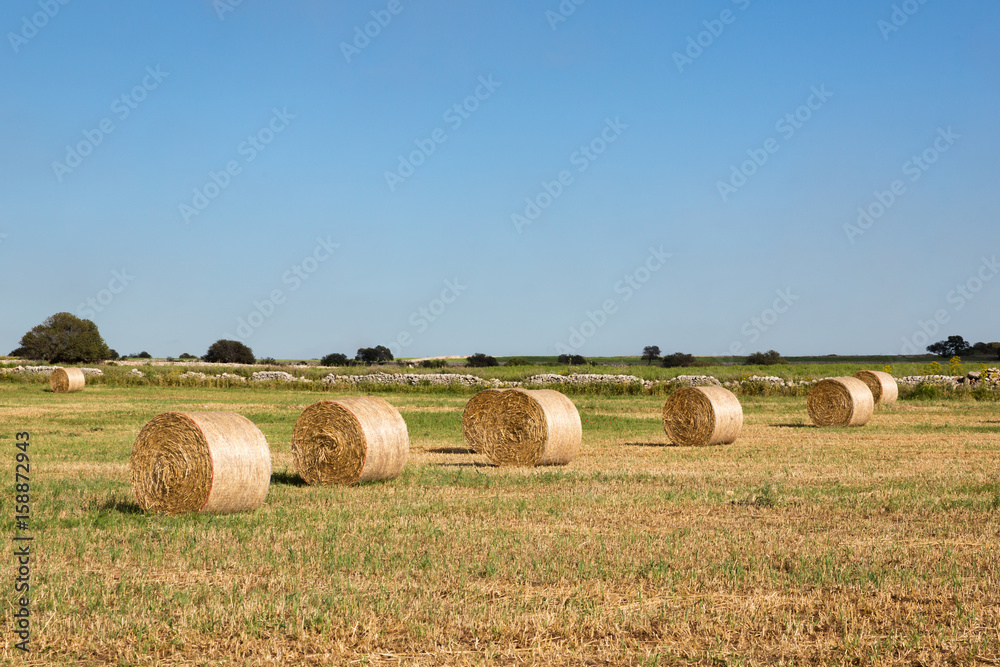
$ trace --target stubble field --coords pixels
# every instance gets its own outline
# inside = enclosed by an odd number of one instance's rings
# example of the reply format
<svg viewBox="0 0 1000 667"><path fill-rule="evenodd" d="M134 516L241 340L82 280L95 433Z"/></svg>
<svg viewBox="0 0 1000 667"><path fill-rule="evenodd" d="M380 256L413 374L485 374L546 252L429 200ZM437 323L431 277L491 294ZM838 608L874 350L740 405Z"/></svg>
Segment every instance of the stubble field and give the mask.
<svg viewBox="0 0 1000 667"><path fill-rule="evenodd" d="M31 433L33 580L32 652L23 660L5 630L2 657L28 664L87 663L150 664L700 664L1000 664L1000 410L997 403L968 400L908 400L880 410L868 427L846 430L811 427L802 397L741 397L746 423L736 444L709 448L670 447L660 422L663 397L573 395L583 421L583 454L566 468L500 469L465 449L460 414L472 391L379 393L400 410L408 425L412 455L401 478L349 489L306 487L294 471L290 451L291 430L303 407L336 394L283 389L91 386L81 393L54 396L39 384L0 384L0 439L5 480L0 506L5 534L14 535L14 435ZM168 410L231 410L252 419L271 443L274 470L268 500L257 512L224 516L144 514L132 503L128 456L139 429L154 415Z"/></svg>

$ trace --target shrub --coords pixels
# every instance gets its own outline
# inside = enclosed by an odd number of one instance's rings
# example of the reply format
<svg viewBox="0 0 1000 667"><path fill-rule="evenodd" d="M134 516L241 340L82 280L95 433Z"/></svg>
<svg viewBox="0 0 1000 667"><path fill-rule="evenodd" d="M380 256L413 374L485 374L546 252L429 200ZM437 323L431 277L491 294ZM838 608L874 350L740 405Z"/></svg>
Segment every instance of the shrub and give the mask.
<svg viewBox="0 0 1000 667"><path fill-rule="evenodd" d="M532 365L532 362L520 357L512 357L503 364L506 366L523 366Z"/></svg>
<svg viewBox="0 0 1000 667"><path fill-rule="evenodd" d="M332 353L324 356L320 361L320 366L347 366L349 362L348 357L342 353Z"/></svg>
<svg viewBox="0 0 1000 667"><path fill-rule="evenodd" d="M190 359L196 359L197 357L188 353L181 353L183 354L179 355L179 359L187 360Z"/></svg>
<svg viewBox="0 0 1000 667"><path fill-rule="evenodd" d="M695 357L693 355L679 352L673 354L664 356L662 360L662 366L667 368L674 367L687 367L695 365L696 361Z"/></svg>
<svg viewBox="0 0 1000 667"><path fill-rule="evenodd" d="M109 349L108 355L108 359L113 360L118 360L120 357L119 353L115 350L113 349Z"/></svg>
<svg viewBox="0 0 1000 667"><path fill-rule="evenodd" d="M231 363L254 364L255 358L251 348L238 341L220 339L211 345L203 358L204 361L212 363Z"/></svg>
<svg viewBox="0 0 1000 667"><path fill-rule="evenodd" d="M758 365L765 366L789 363L775 350L770 350L767 352L757 352L753 353L747 357L744 363L746 365Z"/></svg>
<svg viewBox="0 0 1000 667"><path fill-rule="evenodd" d="M272 357L264 357L266 358L257 359L255 363L261 365L278 365L277 360Z"/></svg>
<svg viewBox="0 0 1000 667"><path fill-rule="evenodd" d="M137 354L131 355L134 358L147 359L151 359L152 355L146 351L143 351Z"/></svg>
<svg viewBox="0 0 1000 667"><path fill-rule="evenodd" d="M575 365L586 365L588 362L586 358L581 355L573 355L563 354L558 357L558 364Z"/></svg>
<svg viewBox="0 0 1000 667"><path fill-rule="evenodd" d="M419 362L420 367L425 368L442 368L448 365L446 359L425 359Z"/></svg>
<svg viewBox="0 0 1000 667"><path fill-rule="evenodd" d="M498 361L492 356L481 353L476 353L466 358L467 364L471 367L491 367L499 365Z"/></svg>

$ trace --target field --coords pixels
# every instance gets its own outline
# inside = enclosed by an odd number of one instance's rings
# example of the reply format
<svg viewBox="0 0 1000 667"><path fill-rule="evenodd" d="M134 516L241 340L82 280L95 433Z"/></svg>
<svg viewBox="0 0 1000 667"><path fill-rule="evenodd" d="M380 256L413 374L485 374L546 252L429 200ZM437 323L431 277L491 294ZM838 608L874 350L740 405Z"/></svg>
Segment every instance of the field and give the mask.
<svg viewBox="0 0 1000 667"><path fill-rule="evenodd" d="M585 429L582 455L566 468L495 469L465 448L460 413L472 390L379 392L405 416L411 439L411 461L399 480L353 488L314 488L303 485L292 467L290 440L295 419L306 405L337 393L300 388L93 384L80 394L54 395L40 382L0 382L0 441L7 484L0 500L5 534L13 535L14 434L28 430L32 440L33 649L24 664L258 664L853 664L1000 664L1000 409L995 401L911 398L881 410L866 428L843 430L810 427L803 396L743 396L746 427L734 445L698 449L669 446L660 424L660 396L574 395ZM132 443L144 422L167 410L233 410L253 420L271 443L274 473L267 503L253 514L162 517L143 513L132 503L127 465ZM4 631L2 660L15 661L10 629Z"/></svg>

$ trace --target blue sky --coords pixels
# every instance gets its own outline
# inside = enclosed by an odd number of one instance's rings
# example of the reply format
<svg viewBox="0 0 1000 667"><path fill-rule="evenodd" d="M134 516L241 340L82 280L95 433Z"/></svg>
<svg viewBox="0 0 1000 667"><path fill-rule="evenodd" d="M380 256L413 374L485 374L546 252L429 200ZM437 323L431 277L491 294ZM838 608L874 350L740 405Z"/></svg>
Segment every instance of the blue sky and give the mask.
<svg viewBox="0 0 1000 667"><path fill-rule="evenodd" d="M997 178L1000 174L1000 5L987 2L774 2L719 0L708 2L357 2L227 0L187 2L34 0L0 6L0 76L5 85L0 104L0 261L5 268L0 306L0 352L15 348L22 334L54 312L67 311L95 320L108 343L122 353L201 354L218 338L240 338L260 357L309 358L385 343L399 357L457 354L639 354L645 345L705 355L776 349L785 354L902 353L956 333L972 341L1000 339Z"/></svg>

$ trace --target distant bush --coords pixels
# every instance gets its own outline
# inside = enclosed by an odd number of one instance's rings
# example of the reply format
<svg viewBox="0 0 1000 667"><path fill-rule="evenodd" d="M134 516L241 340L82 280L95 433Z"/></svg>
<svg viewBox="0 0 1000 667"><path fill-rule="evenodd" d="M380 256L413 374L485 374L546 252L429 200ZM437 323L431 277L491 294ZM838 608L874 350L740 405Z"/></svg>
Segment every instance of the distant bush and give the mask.
<svg viewBox="0 0 1000 667"><path fill-rule="evenodd" d="M356 360L367 364L391 362L394 358L390 350L386 346L379 345L373 348L359 348L355 358Z"/></svg>
<svg viewBox="0 0 1000 667"><path fill-rule="evenodd" d="M588 362L586 358L581 355L575 355L561 354L557 360L559 364L574 365L586 365Z"/></svg>
<svg viewBox="0 0 1000 667"><path fill-rule="evenodd" d="M767 352L756 352L749 355L744 362L745 365L758 365L765 366L789 363L775 350L770 350Z"/></svg>
<svg viewBox="0 0 1000 667"><path fill-rule="evenodd" d="M344 353L332 353L324 356L320 361L320 366L345 366L349 365L349 359Z"/></svg>
<svg viewBox="0 0 1000 667"><path fill-rule="evenodd" d="M255 363L259 365L278 365L277 360L272 357L264 357L266 358L257 359Z"/></svg>
<svg viewBox="0 0 1000 667"><path fill-rule="evenodd" d="M109 349L108 354L108 359L112 360L116 360L120 359L120 355L117 351L113 349Z"/></svg>
<svg viewBox="0 0 1000 667"><path fill-rule="evenodd" d="M220 339L211 345L202 359L207 362L214 363L231 363L254 364L255 358L251 348L238 341Z"/></svg>
<svg viewBox="0 0 1000 667"><path fill-rule="evenodd" d="M499 364L495 357L480 353L476 353L466 358L467 364L471 367L489 367L498 366Z"/></svg>
<svg viewBox="0 0 1000 667"><path fill-rule="evenodd" d="M520 357L513 357L504 362L504 366L523 366L532 365L532 362Z"/></svg>
<svg viewBox="0 0 1000 667"><path fill-rule="evenodd" d="M661 363L663 367L688 367L696 364L696 360L693 355L679 352L673 354L664 356Z"/></svg>
<svg viewBox="0 0 1000 667"><path fill-rule="evenodd" d="M197 357L188 353L181 353L183 354L179 355L179 359L183 359L185 360L192 359L196 359Z"/></svg>
<svg viewBox="0 0 1000 667"><path fill-rule="evenodd" d="M419 362L419 366L423 368L445 368L448 364L447 360L443 359L425 359Z"/></svg>
<svg viewBox="0 0 1000 667"><path fill-rule="evenodd" d="M131 356L134 358L147 359L151 359L152 355L146 351L143 351L139 353Z"/></svg>

